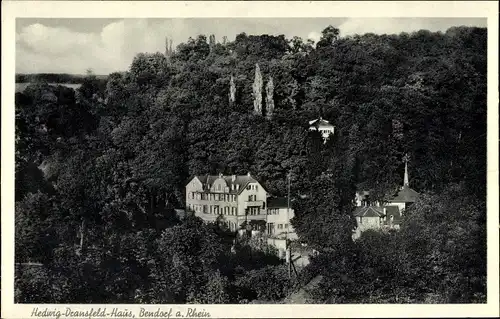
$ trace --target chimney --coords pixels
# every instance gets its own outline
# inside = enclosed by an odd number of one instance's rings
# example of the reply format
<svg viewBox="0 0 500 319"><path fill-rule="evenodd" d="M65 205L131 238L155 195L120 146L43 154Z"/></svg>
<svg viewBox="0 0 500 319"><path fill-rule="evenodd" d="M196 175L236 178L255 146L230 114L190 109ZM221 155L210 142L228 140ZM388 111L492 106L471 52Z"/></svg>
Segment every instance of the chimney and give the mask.
<svg viewBox="0 0 500 319"><path fill-rule="evenodd" d="M248 177L251 177L251 173L249 171L247 174Z"/></svg>
<svg viewBox="0 0 500 319"><path fill-rule="evenodd" d="M219 173L219 178L223 178L223 174L221 173Z"/></svg>
<svg viewBox="0 0 500 319"><path fill-rule="evenodd" d="M386 215L386 207L383 207L383 214Z"/></svg>
<svg viewBox="0 0 500 319"><path fill-rule="evenodd" d="M236 179L236 175L232 175L231 181L234 183Z"/></svg>

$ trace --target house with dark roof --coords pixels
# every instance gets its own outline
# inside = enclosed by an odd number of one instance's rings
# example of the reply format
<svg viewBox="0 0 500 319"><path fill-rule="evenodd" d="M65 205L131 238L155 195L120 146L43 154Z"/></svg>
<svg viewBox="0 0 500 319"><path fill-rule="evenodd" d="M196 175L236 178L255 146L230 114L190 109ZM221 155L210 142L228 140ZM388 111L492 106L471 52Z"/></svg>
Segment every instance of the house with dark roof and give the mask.
<svg viewBox="0 0 500 319"><path fill-rule="evenodd" d="M265 224L267 209L267 199L268 193L258 181L249 173L246 175L206 175L194 176L186 186L186 209L207 222L215 222L221 214L231 231L237 231L244 222L248 223L252 221L263 221Z"/></svg>
<svg viewBox="0 0 500 319"><path fill-rule="evenodd" d="M418 199L419 193L409 187L409 183L407 163L406 161L405 166L404 182L402 186L391 199L389 199L385 205L380 205L380 203L371 203L369 197L369 192L367 191L357 192L355 197L356 207L353 214L356 219L357 225L353 237L358 238L363 231L370 229L399 229L400 224L405 210Z"/></svg>

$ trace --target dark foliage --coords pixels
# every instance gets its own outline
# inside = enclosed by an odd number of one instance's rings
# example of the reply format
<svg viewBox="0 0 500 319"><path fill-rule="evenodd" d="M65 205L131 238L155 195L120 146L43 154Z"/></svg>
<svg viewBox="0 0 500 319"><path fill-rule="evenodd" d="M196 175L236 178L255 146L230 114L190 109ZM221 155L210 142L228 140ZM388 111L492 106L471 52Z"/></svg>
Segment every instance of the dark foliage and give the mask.
<svg viewBox="0 0 500 319"><path fill-rule="evenodd" d="M204 225L194 217L179 222L173 208L184 207L184 185L192 174L246 174L249 170L276 197L287 194L287 177L289 173L296 217L292 222L301 238L321 253L305 271L310 278L322 273L325 277L315 297L325 302L470 302L484 300L486 157L486 29L462 27L452 28L445 33L422 31L411 34L340 37L337 29L328 26L316 46L297 37L238 35L234 42L209 44L203 35L180 44L169 60L162 54L138 54L127 72L111 74L104 79L89 74L82 78L66 75L43 75L16 97L16 262L41 261L44 268L18 269L16 280L18 302L102 303L161 302L233 303L282 299L290 290L289 284L283 277L283 267L270 250L252 243L233 243L233 238L218 225ZM370 190L378 200L395 190L402 180L402 155L410 155L410 186L426 194L404 221L400 234L367 233L355 244L349 239L354 225L351 202L356 189ZM274 110L271 118L254 114L252 87L257 63L265 86L272 77ZM321 116L335 125L335 136L324 144L318 133L308 133L308 121ZM76 91L60 86L49 86L45 82L69 83L75 81L83 85ZM229 98L231 75L235 87L234 101Z"/></svg>

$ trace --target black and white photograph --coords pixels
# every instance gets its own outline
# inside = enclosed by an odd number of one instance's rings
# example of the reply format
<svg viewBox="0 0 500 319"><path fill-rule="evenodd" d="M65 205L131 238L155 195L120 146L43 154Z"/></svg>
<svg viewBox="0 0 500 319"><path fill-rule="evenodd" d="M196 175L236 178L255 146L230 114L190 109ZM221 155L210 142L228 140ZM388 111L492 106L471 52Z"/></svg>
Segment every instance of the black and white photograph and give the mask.
<svg viewBox="0 0 500 319"><path fill-rule="evenodd" d="M13 216L13 303L33 305L27 315L42 318L208 317L207 305L304 304L484 304L498 301L498 296L489 296L487 196L499 197L488 190L488 21L487 17L171 17L97 17L59 18L51 17L16 17L15 22L15 49L14 136L1 142L13 145L13 211L1 211ZM111 305L198 305L181 314L146 310L115 309ZM85 314L42 305L110 305Z"/></svg>

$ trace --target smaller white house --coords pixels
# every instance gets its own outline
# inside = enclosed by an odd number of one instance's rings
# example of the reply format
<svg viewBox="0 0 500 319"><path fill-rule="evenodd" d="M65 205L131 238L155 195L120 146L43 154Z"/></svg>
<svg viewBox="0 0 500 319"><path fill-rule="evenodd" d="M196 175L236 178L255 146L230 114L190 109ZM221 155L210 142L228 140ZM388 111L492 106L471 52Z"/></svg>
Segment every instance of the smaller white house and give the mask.
<svg viewBox="0 0 500 319"><path fill-rule="evenodd" d="M420 194L411 188L410 189L409 183L407 163L405 163L404 183L397 193L382 206L378 201L374 202L370 200L370 193L367 191L356 192L355 199L356 208L354 212L354 216L356 219L357 226L352 237L355 239L360 237L362 232L369 229L399 229L402 218L406 209L411 205L416 202Z"/></svg>
<svg viewBox="0 0 500 319"><path fill-rule="evenodd" d="M266 228L266 232L268 236L276 238L280 238L297 239L297 236L290 222L290 221L294 216L294 210L288 207L288 202L287 198L267 198L267 211Z"/></svg>
<svg viewBox="0 0 500 319"><path fill-rule="evenodd" d="M279 252L279 256L282 258L286 257L287 240L296 240L298 237L290 222L290 221L294 216L294 210L288 206L288 199L284 197L279 198L267 198L267 209L266 230L267 240L268 244L277 248Z"/></svg>
<svg viewBox="0 0 500 319"><path fill-rule="evenodd" d="M321 118L309 121L309 131L319 131L325 141L331 136L334 134L335 128L329 121L325 120L320 117Z"/></svg>

